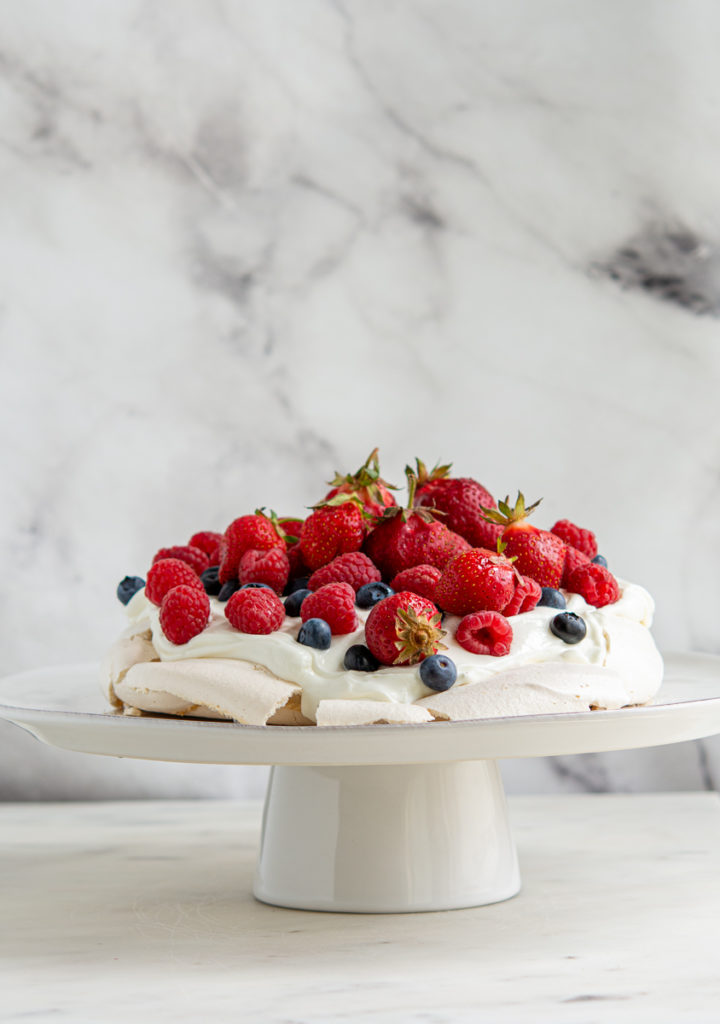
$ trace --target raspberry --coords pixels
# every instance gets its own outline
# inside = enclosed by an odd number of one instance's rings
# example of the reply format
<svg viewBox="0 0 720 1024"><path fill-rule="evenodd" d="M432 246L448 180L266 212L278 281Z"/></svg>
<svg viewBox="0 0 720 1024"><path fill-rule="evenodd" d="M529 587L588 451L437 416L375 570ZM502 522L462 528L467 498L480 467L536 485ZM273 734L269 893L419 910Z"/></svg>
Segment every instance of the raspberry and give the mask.
<svg viewBox="0 0 720 1024"><path fill-rule="evenodd" d="M207 554L210 565L218 565L220 556L220 545L224 536L220 533L209 531L201 531L193 535L189 541L189 545L199 548Z"/></svg>
<svg viewBox="0 0 720 1024"><path fill-rule="evenodd" d="M596 537L592 531L578 527L569 520L564 519L556 522L550 531L570 546L580 551L591 559L597 555L598 551Z"/></svg>
<svg viewBox="0 0 720 1024"><path fill-rule="evenodd" d="M272 633L280 628L285 618L285 610L283 604L274 592L266 588L250 588L236 591L228 600L225 611L226 618L234 628L243 633L259 635Z"/></svg>
<svg viewBox="0 0 720 1024"><path fill-rule="evenodd" d="M160 559L152 565L148 573L145 589L146 598L159 607L168 591L175 587L183 585L191 586L204 593L203 583L195 572L184 562L175 558Z"/></svg>
<svg viewBox="0 0 720 1024"><path fill-rule="evenodd" d="M277 547L266 551L248 550L241 557L239 565L238 576L240 584L244 584L252 582L265 583L279 594L283 591L288 581L290 566L288 557L284 549Z"/></svg>
<svg viewBox="0 0 720 1024"><path fill-rule="evenodd" d="M443 572L433 565L421 564L402 571L395 576L391 583L391 588L397 592L408 591L415 593L437 604L436 597L437 584Z"/></svg>
<svg viewBox="0 0 720 1024"><path fill-rule="evenodd" d="M456 641L465 649L475 654L498 656L507 655L510 651L513 634L512 627L505 616L495 611L481 611L467 615L460 620L455 636Z"/></svg>
<svg viewBox="0 0 720 1024"><path fill-rule="evenodd" d="M271 520L259 514L242 516L232 522L225 531L220 548L220 563L219 578L222 583L229 582L237 577L240 559L246 550L269 550L276 547L285 549L285 543L276 530Z"/></svg>
<svg viewBox="0 0 720 1024"><path fill-rule="evenodd" d="M577 569L590 563L589 557L579 550L569 545L566 550L565 558L560 586L569 590L568 583L571 574Z"/></svg>
<svg viewBox="0 0 720 1024"><path fill-rule="evenodd" d="M580 594L588 603L596 607L601 607L616 602L620 595L619 587L615 578L608 569L596 563L588 563L577 568L571 573L567 583L567 589L572 592Z"/></svg>
<svg viewBox="0 0 720 1024"><path fill-rule="evenodd" d="M324 585L303 600L300 611L303 623L313 618L323 619L329 626L333 635L343 635L353 632L357 626L357 620L355 608L355 592L350 584L345 582L335 582Z"/></svg>
<svg viewBox="0 0 720 1024"><path fill-rule="evenodd" d="M367 555L357 551L343 554L338 556L326 565L316 570L311 576L308 583L308 588L314 591L329 583L336 582L347 582L356 592L363 584L381 581L381 573Z"/></svg>
<svg viewBox="0 0 720 1024"><path fill-rule="evenodd" d="M187 585L178 585L167 591L161 603L159 617L160 625L165 636L173 644L182 645L203 631L210 617L210 605L209 600L203 589Z"/></svg>
<svg viewBox="0 0 720 1024"><path fill-rule="evenodd" d="M440 628L440 614L435 604L420 595L407 591L402 591L386 598L374 605L366 621L365 627L366 645L377 660L386 665L415 665L426 657L446 649L446 645L441 641L446 632Z"/></svg>
<svg viewBox="0 0 720 1024"><path fill-rule="evenodd" d="M153 564L162 559L178 559L184 562L192 568L198 576L209 567L210 563L208 556L204 551L191 545L184 546L176 546L160 549L153 558Z"/></svg>
<svg viewBox="0 0 720 1024"><path fill-rule="evenodd" d="M515 591L508 604L501 612L506 617L517 615L533 609L539 601L542 595L542 589L536 581L529 577L522 576L516 585Z"/></svg>

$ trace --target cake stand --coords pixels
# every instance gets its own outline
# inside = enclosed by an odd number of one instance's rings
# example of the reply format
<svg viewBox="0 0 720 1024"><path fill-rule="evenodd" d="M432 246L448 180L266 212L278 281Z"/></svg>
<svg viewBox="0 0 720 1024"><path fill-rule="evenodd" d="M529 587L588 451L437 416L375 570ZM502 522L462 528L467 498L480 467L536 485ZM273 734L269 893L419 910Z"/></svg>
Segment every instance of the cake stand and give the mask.
<svg viewBox="0 0 720 1024"><path fill-rule="evenodd" d="M227 722L154 716L128 717L110 711L99 689L97 666L50 668L9 676L0 682L0 715L47 743L69 750L115 756L193 763L273 765L266 799L254 894L261 901L290 908L353 912L401 912L457 909L496 902L518 893L520 877L497 759L610 751L697 739L720 732L720 656L667 655L665 680L654 705L617 710L524 716L458 722L350 727L256 727Z"/></svg>

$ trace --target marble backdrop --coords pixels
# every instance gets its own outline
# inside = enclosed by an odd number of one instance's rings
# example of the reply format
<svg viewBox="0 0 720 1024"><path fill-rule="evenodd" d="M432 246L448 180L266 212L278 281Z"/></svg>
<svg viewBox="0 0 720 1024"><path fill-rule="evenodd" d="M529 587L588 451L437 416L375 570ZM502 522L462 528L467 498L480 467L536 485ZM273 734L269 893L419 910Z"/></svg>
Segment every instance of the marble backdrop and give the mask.
<svg viewBox="0 0 720 1024"><path fill-rule="evenodd" d="M565 516L595 529L613 568L648 587L657 598L656 634L663 648L720 652L720 389L720 73L717 56L720 8L709 0L612 2L451 0L180 0L170 5L154 0L10 0L0 13L0 277L0 417L3 429L0 614L4 671L98 658L122 623L114 585L126 573L143 573L154 550L261 505L301 513L335 469L351 470L378 444L388 477L397 480L408 458L453 460L457 473L476 476L495 492L542 496L541 525ZM7 725L2 729L0 795L11 798L111 794L229 794L259 790L263 771L126 763L55 752ZM507 764L508 785L514 790L714 787L720 777L720 740L648 751Z"/></svg>

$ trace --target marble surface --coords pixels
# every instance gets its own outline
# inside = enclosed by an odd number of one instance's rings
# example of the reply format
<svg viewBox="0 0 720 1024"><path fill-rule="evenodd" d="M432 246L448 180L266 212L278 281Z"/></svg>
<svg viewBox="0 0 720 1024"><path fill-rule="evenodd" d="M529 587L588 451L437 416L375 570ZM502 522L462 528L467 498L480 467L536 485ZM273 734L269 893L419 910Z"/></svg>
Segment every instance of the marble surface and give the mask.
<svg viewBox="0 0 720 1024"><path fill-rule="evenodd" d="M338 915L285 910L256 903L249 894L258 839L260 805L252 802L149 802L0 806L0 888L4 925L0 937L1 1021L125 1021L132 1018L166 1021L264 1021L280 1024L346 1020L446 1024L487 1019L495 1022L573 1024L715 1022L720 991L720 956L718 950L720 807L716 794L515 797L510 803L524 883L520 896L504 903L470 910L418 915Z"/></svg>
<svg viewBox="0 0 720 1024"><path fill-rule="evenodd" d="M0 218L0 409L4 499L0 516L0 627L4 671L98 658L121 622L112 594L120 576L144 571L155 550L263 504L287 512L303 511L335 469L352 469L379 443L391 480L413 456L454 461L457 472L478 477L500 496L518 488L543 499L541 525L564 515L596 530L612 567L649 587L658 600L656 634L665 648L719 651L718 522L720 243L718 7L710 1L574 4L571 0L383 3L378 0L275 0L254 4L111 0L94 14L78 1L15 0L6 6L0 55ZM519 787L643 788L658 784L714 786L720 770L720 745L713 741L688 751L517 769ZM89 791L88 771L46 757L3 728L0 795L70 796ZM129 792L126 769L95 765L95 794ZM183 774L155 776L156 793L196 784ZM207 792L234 790L235 781L212 775Z"/></svg>

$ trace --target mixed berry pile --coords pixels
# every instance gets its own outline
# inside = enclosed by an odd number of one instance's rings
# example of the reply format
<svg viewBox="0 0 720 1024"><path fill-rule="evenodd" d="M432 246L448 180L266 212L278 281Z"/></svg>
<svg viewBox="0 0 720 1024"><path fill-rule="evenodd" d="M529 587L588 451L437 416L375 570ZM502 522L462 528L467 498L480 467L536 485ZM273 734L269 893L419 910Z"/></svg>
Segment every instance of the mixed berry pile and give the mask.
<svg viewBox="0 0 720 1024"><path fill-rule="evenodd" d="M563 591L580 594L587 603L599 608L619 600L619 586L598 551L594 534L563 518L548 531L537 528L527 519L539 503L527 506L521 492L512 507L507 499L499 502L475 479L451 476L450 464L429 471L420 460L406 470L408 497L404 507L395 500L393 487L381 478L376 448L356 473L336 476L324 498L312 507L306 519L279 517L262 509L235 519L222 534L208 531L195 533L187 544L159 549L145 579L127 576L118 586L118 597L125 605L143 585L147 599L158 607L161 627L169 642L181 646L202 632L210 622L210 596L225 604L225 615L231 627L245 634L273 634L290 618L298 620L297 642L319 650L329 649L332 637L350 634L359 628L357 609L370 610L365 623L365 643L349 646L344 661L345 669L372 673L383 666L416 666L424 683L433 690L446 690L457 680L456 666L446 654L444 615L459 616L453 639L470 653L501 657L509 653L513 636L511 619L542 604L558 610L547 627L567 644L579 643L587 634L584 620L567 609Z"/></svg>

